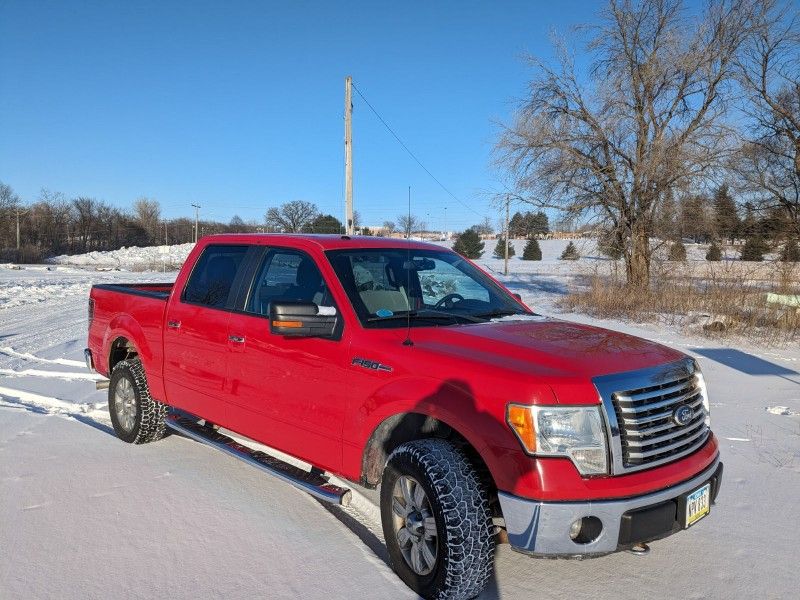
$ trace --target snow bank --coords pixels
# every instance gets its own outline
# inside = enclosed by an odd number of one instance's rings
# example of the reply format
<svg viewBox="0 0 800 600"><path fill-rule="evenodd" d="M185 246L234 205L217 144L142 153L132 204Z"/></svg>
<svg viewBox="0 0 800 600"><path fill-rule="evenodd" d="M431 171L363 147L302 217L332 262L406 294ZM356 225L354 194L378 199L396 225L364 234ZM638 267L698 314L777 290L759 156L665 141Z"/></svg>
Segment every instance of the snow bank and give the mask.
<svg viewBox="0 0 800 600"><path fill-rule="evenodd" d="M127 270L154 270L160 268L165 262L167 266L181 266L194 246L192 243L178 245L142 247L124 247L118 250L110 251L95 251L84 254L74 255L62 255L48 259L51 264L63 264L93 267L112 267Z"/></svg>

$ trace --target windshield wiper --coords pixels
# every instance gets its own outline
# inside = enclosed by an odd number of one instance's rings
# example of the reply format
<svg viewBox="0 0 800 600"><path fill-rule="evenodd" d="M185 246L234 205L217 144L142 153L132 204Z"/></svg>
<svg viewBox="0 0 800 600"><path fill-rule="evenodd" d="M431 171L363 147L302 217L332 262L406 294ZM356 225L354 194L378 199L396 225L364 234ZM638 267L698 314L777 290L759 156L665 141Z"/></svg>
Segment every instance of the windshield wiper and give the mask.
<svg viewBox="0 0 800 600"><path fill-rule="evenodd" d="M371 322L375 322L414 319L430 320L443 319L451 320L455 322L461 319L474 323L484 322L485 319L470 315L431 310L415 310L383 317L379 316L371 317L366 321Z"/></svg>

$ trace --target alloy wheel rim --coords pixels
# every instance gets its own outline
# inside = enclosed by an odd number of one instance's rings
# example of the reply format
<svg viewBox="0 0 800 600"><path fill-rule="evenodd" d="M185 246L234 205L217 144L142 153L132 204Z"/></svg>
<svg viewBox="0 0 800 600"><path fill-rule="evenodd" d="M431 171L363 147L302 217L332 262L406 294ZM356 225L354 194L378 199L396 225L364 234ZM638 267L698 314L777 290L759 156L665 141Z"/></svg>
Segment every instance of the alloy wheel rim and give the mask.
<svg viewBox="0 0 800 600"><path fill-rule="evenodd" d="M115 388L114 395L114 404L118 423L125 431L130 432L134 426L136 414L136 400L133 385L126 377L122 377L118 382Z"/></svg>
<svg viewBox="0 0 800 600"><path fill-rule="evenodd" d="M438 553L437 525L430 502L421 484L410 476L401 476L395 483L392 495L392 516L395 534L402 556L409 567L418 575L427 575L432 572L436 564Z"/></svg>

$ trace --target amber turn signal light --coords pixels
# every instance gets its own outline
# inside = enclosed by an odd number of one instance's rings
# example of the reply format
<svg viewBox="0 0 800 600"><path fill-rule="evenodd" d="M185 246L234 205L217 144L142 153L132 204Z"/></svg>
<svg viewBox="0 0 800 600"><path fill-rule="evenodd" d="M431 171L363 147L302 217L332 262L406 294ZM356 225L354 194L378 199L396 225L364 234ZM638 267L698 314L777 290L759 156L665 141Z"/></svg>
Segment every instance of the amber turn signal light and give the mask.
<svg viewBox="0 0 800 600"><path fill-rule="evenodd" d="M525 449L532 454L536 452L536 434L533 421L533 415L530 406L509 404L507 408L507 422L519 439Z"/></svg>
<svg viewBox="0 0 800 600"><path fill-rule="evenodd" d="M272 327L285 328L302 328L304 325L302 321L284 321L272 320Z"/></svg>

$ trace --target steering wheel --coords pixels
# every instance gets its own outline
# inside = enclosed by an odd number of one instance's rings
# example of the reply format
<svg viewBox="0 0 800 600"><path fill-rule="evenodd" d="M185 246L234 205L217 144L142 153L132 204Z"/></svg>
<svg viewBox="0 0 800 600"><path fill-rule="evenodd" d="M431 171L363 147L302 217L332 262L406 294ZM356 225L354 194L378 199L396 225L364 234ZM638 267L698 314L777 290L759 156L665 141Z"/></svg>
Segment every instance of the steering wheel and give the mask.
<svg viewBox="0 0 800 600"><path fill-rule="evenodd" d="M459 302L464 300L463 296L457 293L450 293L442 298L435 304L435 308L440 308L444 307L448 309L452 309L455 301Z"/></svg>

